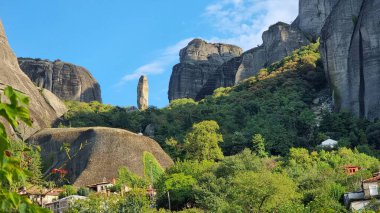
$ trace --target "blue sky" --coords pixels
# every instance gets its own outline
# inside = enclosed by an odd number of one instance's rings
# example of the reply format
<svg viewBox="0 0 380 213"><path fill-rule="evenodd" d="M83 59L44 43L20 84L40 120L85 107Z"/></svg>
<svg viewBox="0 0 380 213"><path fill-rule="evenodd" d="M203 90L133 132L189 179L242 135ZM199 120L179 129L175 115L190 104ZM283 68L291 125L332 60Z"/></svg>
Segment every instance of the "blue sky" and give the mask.
<svg viewBox="0 0 380 213"><path fill-rule="evenodd" d="M149 104L155 106L162 107L168 104L167 93L172 66L179 61L178 52L193 38L201 38L211 42L221 42L235 44L246 50L256 46L261 43L261 34L270 25L280 21L289 23L296 18L299 0L159 0L61 0L0 0L0 18L3 22L11 46L18 57L30 57L54 60L58 59L80 65L88 69L100 83L104 103L122 106L129 106L136 105L136 92L138 77L142 74L147 74L150 90Z"/></svg>

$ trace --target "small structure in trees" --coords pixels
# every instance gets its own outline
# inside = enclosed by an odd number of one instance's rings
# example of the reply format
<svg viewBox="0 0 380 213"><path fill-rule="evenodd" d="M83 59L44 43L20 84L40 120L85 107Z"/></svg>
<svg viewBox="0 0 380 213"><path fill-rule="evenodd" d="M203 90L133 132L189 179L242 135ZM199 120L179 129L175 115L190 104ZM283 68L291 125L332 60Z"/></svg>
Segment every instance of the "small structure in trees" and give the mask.
<svg viewBox="0 0 380 213"><path fill-rule="evenodd" d="M328 139L324 141L323 141L320 146L320 147L325 148L331 148L331 149L336 147L338 145L338 141L332 140L333 139Z"/></svg>
<svg viewBox="0 0 380 213"><path fill-rule="evenodd" d="M347 165L344 167L346 174L350 175L354 175L355 173L361 169L361 167L357 166L349 165Z"/></svg>

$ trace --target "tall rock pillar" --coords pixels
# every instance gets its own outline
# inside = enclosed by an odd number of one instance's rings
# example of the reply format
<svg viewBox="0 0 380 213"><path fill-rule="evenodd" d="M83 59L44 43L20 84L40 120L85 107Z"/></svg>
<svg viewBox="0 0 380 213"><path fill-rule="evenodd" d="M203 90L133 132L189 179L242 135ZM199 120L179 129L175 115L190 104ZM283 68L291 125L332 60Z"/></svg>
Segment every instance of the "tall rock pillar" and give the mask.
<svg viewBox="0 0 380 213"><path fill-rule="evenodd" d="M148 81L147 77L143 75L144 76L141 76L138 83L137 94L137 99L138 109L141 110L145 110L147 109L149 105L148 104L148 98L149 92Z"/></svg>

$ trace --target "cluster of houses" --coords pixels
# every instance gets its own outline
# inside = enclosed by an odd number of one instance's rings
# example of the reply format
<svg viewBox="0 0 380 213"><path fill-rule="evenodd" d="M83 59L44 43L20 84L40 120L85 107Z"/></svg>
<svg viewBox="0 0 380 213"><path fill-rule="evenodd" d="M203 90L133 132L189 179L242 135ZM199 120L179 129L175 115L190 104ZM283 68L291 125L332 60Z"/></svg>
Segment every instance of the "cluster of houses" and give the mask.
<svg viewBox="0 0 380 213"><path fill-rule="evenodd" d="M369 204L374 203L380 203L379 183L380 179L380 172L373 174L373 177L363 180L361 180L361 185L360 190L359 190L355 192L349 192L344 194L344 203L347 209L348 209L355 212L364 210ZM349 176L354 174L362 168L355 166L346 166L345 168L346 172Z"/></svg>
<svg viewBox="0 0 380 213"><path fill-rule="evenodd" d="M72 195L59 199L59 195L65 190L59 188L49 189L45 189L34 187L26 189L24 187L19 189L19 194L26 196L33 202L41 206L50 210L55 213L62 213L69 209L70 205L72 205L75 201L83 199L87 199L87 197L78 195ZM103 181L99 183L92 184L87 186L87 188L96 193L101 193L105 194L110 195L110 189L115 183L115 179L108 181L104 178ZM152 198L156 196L156 191L152 187L148 187L146 195ZM122 194L127 193L131 190L128 186L124 186L120 193Z"/></svg>
<svg viewBox="0 0 380 213"><path fill-rule="evenodd" d="M368 205L372 203L376 203L380 204L380 195L379 188L380 176L380 172L373 174L373 177L361 181L360 188L357 192L349 192L345 193L343 198L346 208L352 211L361 211L365 209ZM338 142L332 139L328 139L324 141L318 146L324 149L333 149L338 146ZM363 168L359 168L361 167L350 165L344 167L346 174L353 175L357 172Z"/></svg>

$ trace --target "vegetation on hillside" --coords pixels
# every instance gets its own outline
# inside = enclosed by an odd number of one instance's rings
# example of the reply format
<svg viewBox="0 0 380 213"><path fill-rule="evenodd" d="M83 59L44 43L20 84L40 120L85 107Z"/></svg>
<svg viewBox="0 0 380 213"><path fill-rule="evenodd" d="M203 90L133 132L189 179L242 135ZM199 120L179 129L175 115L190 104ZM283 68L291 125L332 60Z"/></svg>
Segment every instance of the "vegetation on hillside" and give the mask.
<svg viewBox="0 0 380 213"><path fill-rule="evenodd" d="M326 111L319 112L315 110L319 103L313 103L327 88L316 43L294 51L292 55L262 70L255 76L234 87L217 89L212 95L199 102L188 99L174 100L168 107L161 109L152 107L144 111L132 111L128 108L116 107L95 102L89 103L67 102L69 109L61 126L73 127L100 126L123 128L136 132L143 132L148 125L155 127L153 137L176 161L175 165L164 171L151 153L145 152L143 157L145 177L140 177L125 168L120 168L115 186L109 189L116 193L109 196L92 193L82 188L78 190L71 186L64 186L64 191L61 196L76 194L88 195L89 199L77 201L68 212L166 212L171 211L198 212L347 212L342 202L344 192L360 190L360 180L371 177L373 172L377 172L380 164L379 160L368 155L377 156L380 149L380 123L361 120L346 112L337 113ZM317 147L321 142L329 137L339 141L339 148L327 151ZM39 176L38 169L42 166L37 159L35 164L26 164L23 166ZM361 170L353 175L349 175L344 171L347 165L360 166ZM156 200L146 195L147 190L152 185L157 191ZM18 150L25 145L15 143L12 150ZM28 149L28 155L34 156L36 152ZM129 187L130 191L124 194L125 186ZM29 178L29 182L39 181Z"/></svg>
<svg viewBox="0 0 380 213"><path fill-rule="evenodd" d="M273 155L287 155L291 147L301 147L313 150L324 140L330 138L338 140L343 147L355 148L370 155L377 156L380 149L380 122L372 122L361 120L346 112L334 113L327 111L317 114L313 110L313 101L319 97L327 88L319 52L318 53L319 42L294 51L291 55L261 71L256 76L246 80L237 86L217 89L212 95L199 102L188 99L173 100L168 107L161 109L152 107L144 111L131 111L127 108L116 107L100 104L96 102L89 103L67 102L70 110L65 116L66 121L63 125L72 127L91 126L103 126L123 128L136 132L142 132L151 123L154 127L154 139L175 159L185 159L184 148L186 144L185 137L191 130L194 124L206 120L212 120L217 122L224 140L220 145L225 156L236 154L247 148L253 148L252 138L256 135L261 135L265 142L266 151Z"/></svg>

